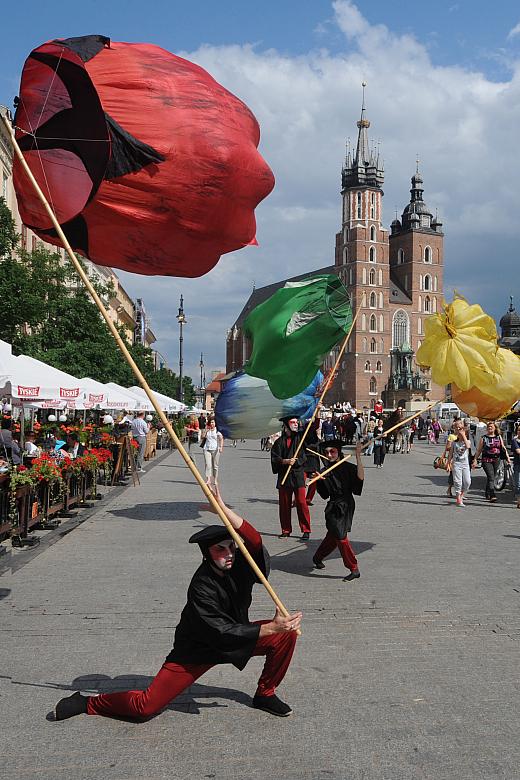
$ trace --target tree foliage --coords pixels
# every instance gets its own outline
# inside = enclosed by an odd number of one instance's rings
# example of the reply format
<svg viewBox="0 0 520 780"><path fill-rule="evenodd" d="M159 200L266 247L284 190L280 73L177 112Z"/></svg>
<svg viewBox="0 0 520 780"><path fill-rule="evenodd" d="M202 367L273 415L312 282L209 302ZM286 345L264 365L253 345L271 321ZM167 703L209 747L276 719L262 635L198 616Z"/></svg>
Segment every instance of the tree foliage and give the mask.
<svg viewBox="0 0 520 780"><path fill-rule="evenodd" d="M87 376L103 383L111 381L126 387L136 384L135 378L101 316L71 266L63 262L58 252L52 252L40 245L31 252L18 249L18 238L10 212L4 201L0 200L0 338L11 343L15 354L23 353L80 378ZM152 388L174 398L178 397L178 377L168 369L154 370L152 350L142 345L131 345L126 342L131 354ZM93 282L101 299L107 302L113 294L112 286L98 282ZM183 382L185 402L193 403L195 398L191 379L185 378Z"/></svg>

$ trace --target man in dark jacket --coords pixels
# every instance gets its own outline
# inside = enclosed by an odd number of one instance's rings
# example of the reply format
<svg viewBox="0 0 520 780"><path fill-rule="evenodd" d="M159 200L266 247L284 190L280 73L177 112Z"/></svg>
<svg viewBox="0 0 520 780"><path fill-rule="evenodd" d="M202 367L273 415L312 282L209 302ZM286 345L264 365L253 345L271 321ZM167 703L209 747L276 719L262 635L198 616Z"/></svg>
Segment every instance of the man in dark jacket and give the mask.
<svg viewBox="0 0 520 780"><path fill-rule="evenodd" d="M130 691L87 697L78 692L59 701L55 709L56 721L82 714L146 718L156 714L215 664L231 663L242 671L252 656L267 656L253 701L253 707L284 718L292 713L291 707L275 696L275 688L281 683L290 664L302 615L298 612L284 618L278 611L271 621L249 622L248 613L256 577L224 525L207 526L192 536L189 543L199 543L203 556L203 561L193 576L188 590L187 601L175 632L174 646L156 677L145 691ZM217 498L229 521L242 538L248 550L261 570L268 575L268 555L262 545L262 538L255 528L226 506L217 491Z"/></svg>
<svg viewBox="0 0 520 780"><path fill-rule="evenodd" d="M271 450L271 465L273 473L277 475L277 481L276 485L279 495L279 516L281 528L280 538L286 538L290 536L292 531L291 510L293 494L303 541L308 540L310 536L310 516L306 498L305 479L306 456L304 447L301 448L296 459L295 454L302 435L299 431L299 420L295 417L288 416L281 419L283 426L282 434L274 443ZM282 481L289 465L291 469L283 486Z"/></svg>
<svg viewBox="0 0 520 780"><path fill-rule="evenodd" d="M344 577L344 581L351 581L360 577L356 556L347 536L351 529L355 506L353 495L360 495L362 491L364 478L364 468L362 460L362 445L359 441L356 446L356 466L348 462L341 463L333 471L316 481L317 491L321 497L328 500L325 510L327 533L313 557L314 568L321 569L325 567L323 560L337 547L341 554L345 567L350 570L350 574ZM325 466L328 468L342 457L341 453L342 441L336 440L323 443L324 453L331 462Z"/></svg>

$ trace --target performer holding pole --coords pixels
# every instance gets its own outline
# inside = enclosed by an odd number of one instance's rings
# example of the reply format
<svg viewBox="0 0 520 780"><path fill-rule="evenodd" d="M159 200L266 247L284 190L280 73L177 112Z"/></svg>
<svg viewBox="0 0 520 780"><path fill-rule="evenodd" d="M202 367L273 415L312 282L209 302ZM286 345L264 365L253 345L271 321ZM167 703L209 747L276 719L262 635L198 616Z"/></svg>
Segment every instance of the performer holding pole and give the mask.
<svg viewBox="0 0 520 780"><path fill-rule="evenodd" d="M362 460L362 446L359 441L356 446L356 457L357 465L342 461L335 470L319 476L315 482L318 494L323 498L328 500L325 510L327 533L313 557L314 568L322 569L326 566L322 561L337 547L341 554L345 567L351 571L342 581L351 581L360 577L356 556L347 536L351 529L355 506L354 495L361 495L364 479L364 468ZM332 463L340 462L342 444L340 440L323 442L323 450Z"/></svg>
<svg viewBox="0 0 520 780"><path fill-rule="evenodd" d="M283 424L282 434L274 443L271 450L271 464L273 473L277 475L277 487L279 495L279 516L281 528L280 538L288 538L292 533L291 510L293 494L303 541L309 540L311 530L310 515L306 499L305 474L306 454L300 445L301 437L298 418L290 415L280 419ZM287 482L283 484L282 475L288 465L292 467Z"/></svg>
<svg viewBox="0 0 520 780"><path fill-rule="evenodd" d="M59 701L55 709L56 720L63 720L81 714L128 717L142 719L156 714L214 665L230 663L242 671L252 656L265 656L266 660L253 699L253 707L281 717L291 715L292 708L276 696L275 690L282 681L290 665L302 616L300 611L284 617L278 609L273 619L251 622L248 613L252 598L252 587L258 580L225 527L213 524L192 535L188 542L199 544L203 558L189 585L186 604L175 632L174 646L157 675L147 689L84 697L78 692ZM269 571L269 559L258 530L225 505L216 487L216 501L232 526L243 540L250 554L267 577Z"/></svg>

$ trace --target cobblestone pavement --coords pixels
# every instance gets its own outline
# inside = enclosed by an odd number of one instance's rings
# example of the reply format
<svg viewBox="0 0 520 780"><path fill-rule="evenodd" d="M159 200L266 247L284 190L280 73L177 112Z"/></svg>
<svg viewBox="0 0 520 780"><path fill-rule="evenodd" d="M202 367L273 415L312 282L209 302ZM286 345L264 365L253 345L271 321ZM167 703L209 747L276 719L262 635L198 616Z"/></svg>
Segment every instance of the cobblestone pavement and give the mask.
<svg viewBox="0 0 520 780"><path fill-rule="evenodd" d="M250 708L261 661L254 658L242 673L229 666L215 667L159 716L143 724L83 716L58 724L45 719L57 699L76 689L95 692L146 686L167 655L190 577L199 562L199 551L185 541L194 530L215 519L177 453L169 455L143 476L141 488L130 487L102 504L96 514L21 567L0 577L1 653L0 699L2 731L0 766L5 780L71 780L190 779L384 780L520 778L519 716L520 638L520 511L513 509L511 493L502 493L496 506L483 502L481 477L476 475L467 508L458 510L445 495L446 477L430 466L439 449L420 443L413 454L388 456L383 470L375 470L367 457L365 492L358 500L351 539L359 557L362 579L344 584L341 559L335 554L322 572L311 570L311 557L323 533L323 502L317 496L312 510L313 532L310 543L278 539L277 503L268 458L254 441L225 449L220 466L224 498L262 531L273 559L271 581L288 608L304 610L303 634L280 695L294 706L294 716L280 720ZM257 588L252 617L269 617L274 610L263 589Z"/></svg>

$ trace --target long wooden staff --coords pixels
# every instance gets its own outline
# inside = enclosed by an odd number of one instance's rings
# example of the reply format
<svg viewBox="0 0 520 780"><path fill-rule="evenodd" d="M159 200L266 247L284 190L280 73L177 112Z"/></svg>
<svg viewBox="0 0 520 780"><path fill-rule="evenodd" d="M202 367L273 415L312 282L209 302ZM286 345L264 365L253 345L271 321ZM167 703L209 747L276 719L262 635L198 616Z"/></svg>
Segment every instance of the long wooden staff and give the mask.
<svg viewBox="0 0 520 780"><path fill-rule="evenodd" d="M6 116L2 113L2 118L11 138L15 152L24 170L54 226L73 265L99 310L125 358L141 386L148 397L168 434L208 500L226 527L238 547L259 580L264 586L280 612L287 617L289 613L248 551L241 537L233 527L186 451L156 399L148 384L132 357L99 297L71 247L54 213L25 160L16 139L11 125Z"/></svg>
<svg viewBox="0 0 520 780"><path fill-rule="evenodd" d="M349 454L340 459L324 471L319 474L319 476L315 477L307 482L306 485L308 487L312 484L320 479L327 474L352 457L352 454Z"/></svg>
<svg viewBox="0 0 520 780"><path fill-rule="evenodd" d="M379 439L417 417L440 402L435 401L424 409L417 412L393 426L379 436L375 437L375 439ZM320 473L320 475L307 482L307 487L309 486L331 471L339 466L343 462L351 457L351 454L346 456L341 460L336 461L331 467ZM374 438L361 446L361 450L367 448L370 444L374 442Z"/></svg>
<svg viewBox="0 0 520 780"><path fill-rule="evenodd" d="M352 322L349 330L342 344L333 368L330 372L315 409L300 440L293 458L297 458L303 444L322 402L324 397L332 382L336 371L337 371L341 358L344 352L358 316L361 310L361 304L357 310ZM289 464L285 474L281 481L281 485L284 485L292 466Z"/></svg>
<svg viewBox="0 0 520 780"><path fill-rule="evenodd" d="M311 453L323 459L324 460L328 461L331 459L326 456L313 450L310 448L306 448L306 451Z"/></svg>
<svg viewBox="0 0 520 780"><path fill-rule="evenodd" d="M366 448L377 439L382 438L398 428L401 427L430 409L439 403L439 401L434 401L425 408L415 413L409 417L405 419L398 422L398 423L387 430L384 433L377 436L363 444L361 450Z"/></svg>

